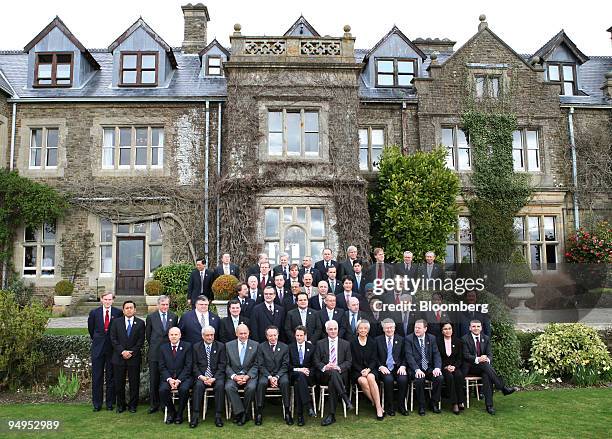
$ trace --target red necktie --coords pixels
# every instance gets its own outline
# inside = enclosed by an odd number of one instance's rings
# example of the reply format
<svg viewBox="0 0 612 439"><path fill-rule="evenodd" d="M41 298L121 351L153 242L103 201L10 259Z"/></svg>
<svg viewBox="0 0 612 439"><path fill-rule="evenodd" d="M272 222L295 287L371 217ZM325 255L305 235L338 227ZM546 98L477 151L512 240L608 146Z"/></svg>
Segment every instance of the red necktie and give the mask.
<svg viewBox="0 0 612 439"><path fill-rule="evenodd" d="M107 308L104 321L104 331L107 332L109 327L110 321L109 311Z"/></svg>
<svg viewBox="0 0 612 439"><path fill-rule="evenodd" d="M266 280L265 276L262 276L261 285L261 289L263 290L265 288L266 284Z"/></svg>
<svg viewBox="0 0 612 439"><path fill-rule="evenodd" d="M377 278L382 279L383 277L383 271L382 264L378 264L378 271Z"/></svg>
<svg viewBox="0 0 612 439"><path fill-rule="evenodd" d="M400 296L396 294L395 297L395 304L400 304Z"/></svg>
<svg viewBox="0 0 612 439"><path fill-rule="evenodd" d="M437 311L436 314L436 319L439 323L441 316L440 311Z"/></svg>
<svg viewBox="0 0 612 439"><path fill-rule="evenodd" d="M175 357L177 352L177 350L176 346L172 346L172 353L173 357Z"/></svg>
<svg viewBox="0 0 612 439"><path fill-rule="evenodd" d="M478 336L476 339L476 350L477 356L481 356L481 348L480 339Z"/></svg>

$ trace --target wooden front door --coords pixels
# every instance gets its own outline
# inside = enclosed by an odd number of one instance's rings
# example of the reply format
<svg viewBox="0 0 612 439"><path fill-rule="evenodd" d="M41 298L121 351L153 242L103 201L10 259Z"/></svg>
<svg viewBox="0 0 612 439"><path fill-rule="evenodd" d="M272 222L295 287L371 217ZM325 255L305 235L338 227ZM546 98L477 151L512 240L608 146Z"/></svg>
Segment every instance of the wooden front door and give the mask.
<svg viewBox="0 0 612 439"><path fill-rule="evenodd" d="M117 241L116 292L117 295L144 295L145 245L145 237L118 237Z"/></svg>

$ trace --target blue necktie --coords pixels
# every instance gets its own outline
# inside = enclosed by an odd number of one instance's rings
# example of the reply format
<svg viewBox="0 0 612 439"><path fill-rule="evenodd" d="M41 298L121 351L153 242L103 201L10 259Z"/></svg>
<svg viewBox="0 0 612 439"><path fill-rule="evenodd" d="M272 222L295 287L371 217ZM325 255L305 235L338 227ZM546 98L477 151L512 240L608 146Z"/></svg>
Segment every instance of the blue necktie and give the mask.
<svg viewBox="0 0 612 439"><path fill-rule="evenodd" d="M164 331L166 331L167 327L166 313L162 313L162 323Z"/></svg>
<svg viewBox="0 0 612 439"><path fill-rule="evenodd" d="M246 348L246 347L245 343L241 343L242 346L239 355L241 367L243 365L245 356Z"/></svg>
<svg viewBox="0 0 612 439"><path fill-rule="evenodd" d="M303 363L304 357L302 347L300 344L299 349L299 360L301 366Z"/></svg>
<svg viewBox="0 0 612 439"><path fill-rule="evenodd" d="M421 369L424 373L427 370L428 366L428 362L426 357L426 353L425 346L423 339L420 339L421 359Z"/></svg>
<svg viewBox="0 0 612 439"><path fill-rule="evenodd" d="M392 339L388 338L387 339L387 357L386 361L387 369L392 370L394 366L393 353L392 351L393 349Z"/></svg>
<svg viewBox="0 0 612 439"><path fill-rule="evenodd" d="M352 332L355 333L356 329L356 314L354 313L352 313L351 326Z"/></svg>
<svg viewBox="0 0 612 439"><path fill-rule="evenodd" d="M131 319L128 319L127 336L130 337L132 329L132 326Z"/></svg>
<svg viewBox="0 0 612 439"><path fill-rule="evenodd" d="M207 367L205 372L205 376L208 377L212 377L212 372L210 362L211 352L211 348L208 344L206 347Z"/></svg>

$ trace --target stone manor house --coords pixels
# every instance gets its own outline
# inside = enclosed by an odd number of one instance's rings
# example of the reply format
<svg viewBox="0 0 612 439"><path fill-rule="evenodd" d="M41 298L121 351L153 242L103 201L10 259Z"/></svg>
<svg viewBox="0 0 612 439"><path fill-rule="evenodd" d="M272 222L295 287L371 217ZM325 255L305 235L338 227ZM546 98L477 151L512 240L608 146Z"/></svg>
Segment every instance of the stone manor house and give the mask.
<svg viewBox="0 0 612 439"><path fill-rule="evenodd" d="M536 194L516 219L517 237L534 272L556 271L563 258L565 236L587 215L611 217L611 189L591 191L588 201L574 182L572 151L577 151L576 170L578 186L587 165L580 153L593 146L612 146L612 56L585 55L562 29L547 42L534 41L534 54L518 54L491 29L482 15L476 33L460 47L446 38L409 38L395 25L371 48L358 49L349 25L337 36L323 36L302 16L287 31L271 26L268 36L254 36L236 23L228 47L207 38L208 8L200 3L184 5L184 40L181 47L171 47L141 17L104 49L88 49L57 16L20 50L0 50L0 166L54 187L72 199L70 212L57 223L20 230L14 245L14 269L41 292L49 291L63 276L61 239L77 239L84 230L93 233L92 266L76 280L81 294L103 289L121 294L143 294L143 285L159 265L206 255L212 267L227 250L240 265L253 264L256 253L266 250L274 263L283 250L297 263L307 254L319 260L323 247L331 247L341 260L348 245L357 244L362 254L369 254L369 217L365 193L377 177L377 161L384 145L399 145L406 154L443 145L447 151L447 163L467 185L472 165L471 145L462 130L461 117L467 101L489 103L508 98L519 125L513 139L514 169L531 174ZM462 206L455 233L448 239L446 263L474 258L469 211Z"/></svg>

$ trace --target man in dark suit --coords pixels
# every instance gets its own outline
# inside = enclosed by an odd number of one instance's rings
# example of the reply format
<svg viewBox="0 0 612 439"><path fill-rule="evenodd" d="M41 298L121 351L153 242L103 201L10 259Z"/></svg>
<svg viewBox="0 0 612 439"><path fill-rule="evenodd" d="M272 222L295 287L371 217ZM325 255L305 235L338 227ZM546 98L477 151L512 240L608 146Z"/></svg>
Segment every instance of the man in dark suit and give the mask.
<svg viewBox="0 0 612 439"><path fill-rule="evenodd" d="M368 311L369 307L367 302L362 296L358 294L353 292L353 282L351 277L345 276L342 281L342 285L343 291L336 295L337 301L336 299L337 307L345 310L349 309L348 301L353 297L357 298L359 302L360 309L363 311Z"/></svg>
<svg viewBox="0 0 612 439"><path fill-rule="evenodd" d="M264 262L270 262L266 253L260 253L258 256L257 263L251 266L247 269L246 276L247 278L253 275L257 277L259 277L258 276L260 272L260 264Z"/></svg>
<svg viewBox="0 0 612 439"><path fill-rule="evenodd" d="M263 302L263 289L259 289L258 279L258 275L253 275L248 277L247 283L248 287L248 297L253 300L257 304Z"/></svg>
<svg viewBox="0 0 612 439"><path fill-rule="evenodd" d="M270 271L270 264L267 262L262 262L260 265L260 271L258 275L258 288L263 291L266 287L270 286L274 286L274 281L273 276Z"/></svg>
<svg viewBox="0 0 612 439"><path fill-rule="evenodd" d="M395 275L395 271L392 265L385 262L385 254L383 248L375 248L373 254L374 252L375 263L367 270L366 274L366 278L367 282L373 282L377 279L393 279Z"/></svg>
<svg viewBox="0 0 612 439"><path fill-rule="evenodd" d="M460 312L457 318L459 322L459 332L461 337L470 333L470 322L473 320L477 320L481 322L482 329L482 333L491 339L492 334L490 314L475 310L473 311L466 311ZM466 303L470 305L476 305L478 301L477 293L474 289L466 293L465 298Z"/></svg>
<svg viewBox="0 0 612 439"><path fill-rule="evenodd" d="M384 387L385 399L385 412L390 416L394 416L395 412L394 399L394 383L397 382L398 390L398 401L397 408L402 415L407 416L408 414L405 404L406 400L409 381L409 377L406 370L406 364L404 352L404 339L395 333L395 323L392 319L388 318L382 321L382 327L384 334L380 335L376 338L378 360L379 366L378 370L380 374Z"/></svg>
<svg viewBox="0 0 612 439"><path fill-rule="evenodd" d="M418 276L418 266L413 263L413 253L409 251L405 251L403 254L403 262L395 264L395 274L398 276L406 277L406 279L416 279ZM410 287L409 291L413 290Z"/></svg>
<svg viewBox="0 0 612 439"><path fill-rule="evenodd" d="M354 263L357 259L357 248L351 245L347 249L347 259L339 263L339 277L342 278L345 276L352 276L354 273Z"/></svg>
<svg viewBox="0 0 612 439"><path fill-rule="evenodd" d="M332 320L336 321L338 325L339 331L339 336L344 339L344 328L342 325L344 315L343 310L336 308L336 296L332 294L328 294L325 298L325 307L318 313L321 321L321 327L324 328L327 321Z"/></svg>
<svg viewBox="0 0 612 439"><path fill-rule="evenodd" d="M284 328L287 340L290 344L295 341L294 335L295 333L295 328L300 325L305 327L307 332L307 339L314 344L322 337L322 326L321 321L316 311L308 307L308 297L306 293L299 293L297 296L297 307L289 311L286 316Z"/></svg>
<svg viewBox="0 0 612 439"><path fill-rule="evenodd" d="M363 261L360 259L356 259L353 263L352 273L350 276L352 280L353 284L353 292L360 295L365 297L365 289L367 282L365 278L365 274L363 272Z"/></svg>
<svg viewBox="0 0 612 439"><path fill-rule="evenodd" d="M135 303L129 299L123 303L123 318L116 319L111 326L110 335L113 351L112 363L117 397L117 413L125 412L126 406L125 386L126 374L129 382L130 396L127 405L128 411L135 414L139 396L141 358L141 351L145 338L145 322L135 316Z"/></svg>
<svg viewBox="0 0 612 439"><path fill-rule="evenodd" d="M160 348L160 358L159 365L161 378L161 382L159 390L160 399L162 406L167 408L168 414L166 421L167 424L175 423L180 425L183 421L183 413L189 397L189 391L192 385L193 361L192 344L181 340L181 331L177 326L169 329L168 333L169 343L164 343ZM171 397L171 391L177 391L179 399L178 409L177 411Z"/></svg>
<svg viewBox="0 0 612 439"><path fill-rule="evenodd" d="M206 263L205 259L201 258L196 261L196 267L191 273L188 285L188 292L187 296L188 300L188 305L189 303L194 310L197 298L202 295L206 296L209 300L213 300L213 295L211 287L213 280L213 271L206 269Z"/></svg>
<svg viewBox="0 0 612 439"><path fill-rule="evenodd" d="M257 360L257 351L259 344L255 341L249 339L249 328L245 325L239 325L236 332L237 339L231 341L226 344L226 355L227 359L226 370L225 392L230 401L234 418L233 422L241 426L245 424L250 418L250 408L256 393L259 370ZM238 392L239 388L244 389L244 401L241 400Z"/></svg>
<svg viewBox="0 0 612 439"><path fill-rule="evenodd" d="M294 387L294 391L297 399L296 405L297 425L302 427L305 423L304 418L304 409L308 411L309 416L314 417L316 414L313 408L313 402L310 395L309 387L315 384L315 374L313 366L314 350L314 345L306 339L307 328L300 325L295 328L293 340L295 341L289 345L289 372L291 383Z"/></svg>
<svg viewBox="0 0 612 439"><path fill-rule="evenodd" d="M414 382L419 408L419 415L424 417L426 404L424 388L426 379L432 382L431 403L433 412L439 414L440 410L439 406L441 387L443 380L441 369L442 366L440 354L438 350L436 338L432 335L426 333L427 329L427 321L420 319L415 322L414 332L405 338L405 346L406 360Z"/></svg>
<svg viewBox="0 0 612 439"><path fill-rule="evenodd" d="M482 376L483 390L485 401L486 409L489 414L494 415L495 411L493 404L493 385L503 392L504 395L508 395L514 392L516 388L506 386L495 370L492 366L492 354L490 338L482 333L482 326L481 322L477 320L470 321L470 333L462 336L464 362L462 368L463 376L473 375Z"/></svg>
<svg viewBox="0 0 612 439"><path fill-rule="evenodd" d="M214 270L213 276L213 280L222 275L232 275L239 279L240 271L239 267L235 264L231 264L231 257L229 253L224 253L221 258L221 262Z"/></svg>
<svg viewBox="0 0 612 439"><path fill-rule="evenodd" d="M454 327L455 317L454 313L443 311L439 308L435 310L428 310L421 312L421 317L427 321L428 325L428 333L439 339L442 335L440 326L442 322L452 322ZM431 294L431 301L432 305L439 307L443 305L443 297L438 291Z"/></svg>
<svg viewBox="0 0 612 439"><path fill-rule="evenodd" d="M249 288L246 283L242 283L236 286L237 299L240 304L241 310L240 312L243 317L250 318L252 310L256 303L255 301L249 297Z"/></svg>
<svg viewBox="0 0 612 439"><path fill-rule="evenodd" d="M370 324L370 328L369 337L375 338L378 334L378 326L374 321L373 316L368 312L360 311L360 302L358 298L353 296L349 300L348 310L345 311L343 317L341 326L344 331L343 338L350 342L353 339L358 336L357 329L358 322L361 320L367 320Z"/></svg>
<svg viewBox="0 0 612 439"><path fill-rule="evenodd" d="M220 332L218 338L221 343L226 343L232 340L236 339L236 330L239 324L244 324L249 326L249 319L243 316L241 312L240 302L236 299L233 299L228 302L228 316L221 319L220 322Z"/></svg>
<svg viewBox="0 0 612 439"><path fill-rule="evenodd" d="M267 388L280 389L285 410L285 421L287 425L292 425L293 421L290 410L289 367L289 355L288 346L278 340L279 330L277 326L269 326L266 330L266 338L268 339L260 344L257 351L258 357L257 361L259 369L259 374L256 398L256 412L255 425L261 425L265 398Z"/></svg>
<svg viewBox="0 0 612 439"><path fill-rule="evenodd" d="M300 280L303 284L303 278L304 274L308 273L312 274L313 282L313 286L317 286L322 278L321 273L317 269L313 267L312 260L312 256L305 256L303 259L303 263L301 268L299 269L298 274Z"/></svg>
<svg viewBox="0 0 612 439"><path fill-rule="evenodd" d="M278 274L282 274L284 278L284 280L288 280L289 278L289 256L287 253L283 252L279 254L279 260L280 264L274 267L273 270L273 275L275 276Z"/></svg>
<svg viewBox="0 0 612 439"><path fill-rule="evenodd" d="M301 290L301 291L306 293L310 299L312 297L316 294L316 288L313 283L313 277L312 273L305 273L303 277L301 278L303 287L302 285Z"/></svg>
<svg viewBox="0 0 612 439"><path fill-rule="evenodd" d="M281 272L274 275L275 302L278 305L284 305L285 299L287 295L290 298L291 293L290 288L290 284L288 288L286 284L286 280Z"/></svg>
<svg viewBox="0 0 612 439"><path fill-rule="evenodd" d="M324 325L328 336L318 341L316 346L314 359L314 363L319 375L319 382L323 385L327 385L329 394L329 411L327 416L322 420L321 425L326 426L330 425L336 421L335 414L338 396L342 398L348 410L352 409L352 404L347 394L348 374L352 364L352 358L349 342L338 337L338 323L334 320L330 320Z"/></svg>
<svg viewBox="0 0 612 439"><path fill-rule="evenodd" d="M146 317L145 335L148 345L149 380L150 400L150 407L148 413L151 414L158 411L160 402L159 398L160 375L159 368L159 352L161 344L168 340L168 330L172 327L176 326L178 322L178 318L175 313L169 311L170 297L161 294L158 299L158 310L151 313Z"/></svg>
<svg viewBox="0 0 612 439"><path fill-rule="evenodd" d="M298 282L294 281L291 285L291 289L289 294L285 296L283 302L281 303L287 314L291 310L297 308L297 295L302 292L302 288Z"/></svg>
<svg viewBox="0 0 612 439"><path fill-rule="evenodd" d="M336 278L337 272L337 268L334 266L329 266L327 273L328 293L331 294L337 295L341 293L343 289L341 282Z"/></svg>
<svg viewBox="0 0 612 439"><path fill-rule="evenodd" d="M275 291L273 287L266 287L264 291L264 302L255 306L250 321L250 325L252 332L252 338L259 343L260 343L266 340L265 331L267 327L272 325L278 327L282 327L285 319L285 311L283 307L274 303L275 295Z"/></svg>
<svg viewBox="0 0 612 439"><path fill-rule="evenodd" d="M195 383L193 390L193 410L190 424L190 428L197 427L201 411L201 404L206 388L213 388L215 404L215 424L218 428L223 426L222 414L224 409L225 395L224 389L225 385L226 353L225 348L225 344L215 340L215 330L212 326L208 326L202 329L202 340L193 346L193 376Z"/></svg>
<svg viewBox="0 0 612 439"><path fill-rule="evenodd" d="M201 334L202 328L209 325L214 327L216 332L218 333L220 325L220 320L218 316L208 310L209 304L209 299L205 296L199 296L195 301L196 309L187 312L181 317L177 326L181 329L182 339L193 345L201 340Z"/></svg>
<svg viewBox="0 0 612 439"><path fill-rule="evenodd" d="M424 281L431 280L439 279L443 281L445 277L444 269L440 265L435 263L435 253L432 251L428 251L425 255L425 263L419 267L418 276L423 278ZM428 288L429 290L438 289L437 283L430 282Z"/></svg>
<svg viewBox="0 0 612 439"><path fill-rule="evenodd" d="M321 275L322 280L328 280L328 267L337 267L338 265L337 261L332 259L333 255L331 248L325 248L322 253L323 259L316 262L314 267Z"/></svg>
<svg viewBox="0 0 612 439"><path fill-rule="evenodd" d="M384 304L389 305L393 304L398 305L403 305L396 311L388 311L384 313L386 317L391 318L396 324L396 328L395 332L403 338L413 332L415 323L418 318L420 313L412 309L412 295L408 293L403 293L396 291L389 291L380 296Z"/></svg>
<svg viewBox="0 0 612 439"><path fill-rule="evenodd" d="M90 311L88 318L88 330L91 341L92 393L93 412L100 411L103 401L104 384L106 379L106 406L107 410L112 410L115 402L115 392L113 376L112 359L113 350L109 332L112 321L122 316L122 311L112 306L114 298L113 293L108 292L103 294L100 299L102 306Z"/></svg>
<svg viewBox="0 0 612 439"><path fill-rule="evenodd" d="M309 298L309 307L315 310L315 311L319 311L325 307L325 297L327 296L329 287L326 280L320 280L317 286L317 293Z"/></svg>

